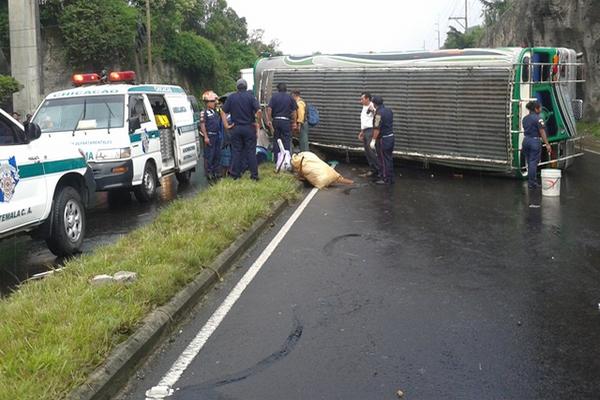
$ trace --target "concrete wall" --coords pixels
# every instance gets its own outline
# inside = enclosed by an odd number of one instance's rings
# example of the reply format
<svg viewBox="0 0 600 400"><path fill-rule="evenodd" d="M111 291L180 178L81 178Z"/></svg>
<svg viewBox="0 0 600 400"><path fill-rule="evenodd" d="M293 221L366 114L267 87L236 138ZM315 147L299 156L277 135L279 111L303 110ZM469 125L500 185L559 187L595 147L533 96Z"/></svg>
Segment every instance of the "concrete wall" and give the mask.
<svg viewBox="0 0 600 400"><path fill-rule="evenodd" d="M11 60L11 75L25 87L21 91L13 95L13 105L14 109L24 115L35 110L41 99L43 85L40 60L40 37L39 9L37 0L8 0L10 32Z"/></svg>

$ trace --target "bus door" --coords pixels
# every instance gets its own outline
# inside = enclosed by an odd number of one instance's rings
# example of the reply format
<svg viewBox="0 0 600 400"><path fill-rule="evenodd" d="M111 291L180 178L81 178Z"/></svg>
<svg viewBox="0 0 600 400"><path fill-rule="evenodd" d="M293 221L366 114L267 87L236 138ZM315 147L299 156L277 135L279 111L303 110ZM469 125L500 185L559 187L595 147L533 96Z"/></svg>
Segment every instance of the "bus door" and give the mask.
<svg viewBox="0 0 600 400"><path fill-rule="evenodd" d="M193 115L193 111L190 103L186 96L176 95L165 95L173 121L173 128L175 141L176 165L179 171L185 171L195 167L198 160L197 137L197 124L194 120Z"/></svg>

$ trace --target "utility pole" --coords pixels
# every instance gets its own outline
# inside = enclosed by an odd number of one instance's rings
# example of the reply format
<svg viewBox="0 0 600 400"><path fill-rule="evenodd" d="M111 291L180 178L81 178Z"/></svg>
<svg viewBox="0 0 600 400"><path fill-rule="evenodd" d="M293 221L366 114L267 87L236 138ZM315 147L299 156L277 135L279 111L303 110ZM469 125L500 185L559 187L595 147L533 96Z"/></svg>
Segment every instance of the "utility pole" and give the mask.
<svg viewBox="0 0 600 400"><path fill-rule="evenodd" d="M437 41L438 43L438 50L441 49L441 36L439 20L436 24Z"/></svg>
<svg viewBox="0 0 600 400"><path fill-rule="evenodd" d="M465 6L464 17L450 17L449 20L454 20L458 22L464 29L464 33L466 34L468 30L468 0L465 0Z"/></svg>
<svg viewBox="0 0 600 400"><path fill-rule="evenodd" d="M150 0L146 0L146 11L147 41L148 75L147 81L151 82L153 75L152 56L152 52L151 29L151 21L150 4Z"/></svg>

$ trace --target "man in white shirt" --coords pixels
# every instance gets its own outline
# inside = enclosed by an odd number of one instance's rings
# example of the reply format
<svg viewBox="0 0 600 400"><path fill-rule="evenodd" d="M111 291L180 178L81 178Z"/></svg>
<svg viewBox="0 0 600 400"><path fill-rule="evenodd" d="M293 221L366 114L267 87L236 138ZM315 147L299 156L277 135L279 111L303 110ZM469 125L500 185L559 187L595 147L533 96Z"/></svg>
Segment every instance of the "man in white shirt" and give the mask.
<svg viewBox="0 0 600 400"><path fill-rule="evenodd" d="M361 95L360 101L362 105L361 118L361 129L357 139L362 140L365 153L370 169L367 173L366 173L361 176L376 178L380 175L379 172L380 169L377 156L374 150L371 148L370 143L372 139L373 131L373 118L375 109L371 101L372 95L367 92L363 92Z"/></svg>

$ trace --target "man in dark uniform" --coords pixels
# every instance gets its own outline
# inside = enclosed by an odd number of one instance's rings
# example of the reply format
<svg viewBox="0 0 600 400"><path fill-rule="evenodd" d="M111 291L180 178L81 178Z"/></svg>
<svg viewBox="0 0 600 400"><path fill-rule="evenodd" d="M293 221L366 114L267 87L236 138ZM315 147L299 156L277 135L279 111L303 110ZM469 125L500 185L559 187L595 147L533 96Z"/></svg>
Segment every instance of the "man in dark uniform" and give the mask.
<svg viewBox="0 0 600 400"><path fill-rule="evenodd" d="M533 189L538 188L537 177L537 168L541 158L541 145L540 138L544 143L544 145L548 152L551 153L551 147L546 135L544 122L540 115L541 111L541 104L536 101L530 101L525 107L531 112L523 118L522 123L524 131L524 138L522 144L522 152L527 162L528 182L528 188Z"/></svg>
<svg viewBox="0 0 600 400"><path fill-rule="evenodd" d="M287 87L285 83L279 83L277 86L278 92L272 96L269 102L267 110L267 119L269 128L274 131L274 142L273 147L274 159L277 163L279 148L276 140L281 139L286 150L291 150L291 132L297 128L296 120L297 118L296 112L297 108L297 103L287 91Z"/></svg>
<svg viewBox="0 0 600 400"><path fill-rule="evenodd" d="M242 173L242 161L245 158L253 180L259 180L256 153L256 148L259 125L256 123L256 119L261 120L262 114L259 104L253 93L247 90L247 82L243 79L239 79L236 86L238 91L228 97L222 109L221 116L224 124L228 129L232 129L231 134L232 155L230 175L235 179L240 178ZM232 125L228 124L226 114L230 114Z"/></svg>
<svg viewBox="0 0 600 400"><path fill-rule="evenodd" d="M216 103L218 96L212 91L207 91L201 96L205 104L205 108L201 114L200 130L204 138L204 156L205 174L208 181L217 180L220 176L220 169L222 138L223 122L219 111L216 107Z"/></svg>
<svg viewBox="0 0 600 400"><path fill-rule="evenodd" d="M372 102L376 109L373 122L373 136L369 146L376 151L379 167L379 179L374 183L381 184L386 184L390 185L394 183L393 160L394 139L393 124L393 113L391 109L385 107L382 96L373 96Z"/></svg>

